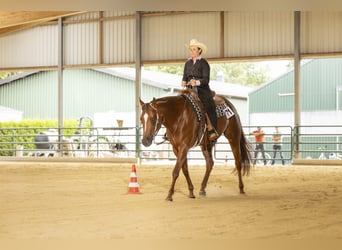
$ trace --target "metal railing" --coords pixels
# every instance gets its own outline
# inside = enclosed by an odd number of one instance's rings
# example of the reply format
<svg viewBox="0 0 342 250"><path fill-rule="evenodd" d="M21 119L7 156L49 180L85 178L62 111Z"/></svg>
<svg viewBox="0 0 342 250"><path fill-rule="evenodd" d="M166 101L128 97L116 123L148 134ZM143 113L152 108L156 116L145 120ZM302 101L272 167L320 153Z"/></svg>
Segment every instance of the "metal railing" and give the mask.
<svg viewBox="0 0 342 250"><path fill-rule="evenodd" d="M330 125L328 126L297 126L294 138L294 152L298 154L298 159L312 159L323 160L327 159L334 160L338 160L342 159L342 126Z"/></svg>
<svg viewBox="0 0 342 250"><path fill-rule="evenodd" d="M63 128L58 131L58 128L0 128L0 157L45 157L100 158L138 158L144 160L175 160L176 158L172 150L172 146L167 142L160 145L154 144L147 148L140 145L140 128L130 127L118 127L112 128L90 127L79 131L79 128ZM293 128L289 126L278 126L282 134L282 152L287 165L292 163L294 158L299 159L342 159L342 126L300 126ZM274 158L276 164L281 164L282 160L279 153L274 150L272 138L274 126L262 126L265 133L265 140L264 145L267 164L270 164ZM234 158L229 144L226 138L222 135L218 140L214 148L214 159L226 162L230 164L234 164ZM250 144L253 161L255 156L255 145L254 136L249 133L256 128L245 126L243 128L246 136ZM199 147L190 150L188 154L188 159L193 160L203 160L203 156ZM163 127L156 137L154 142L161 142L165 131ZM263 160L260 153L255 158L257 164L262 164Z"/></svg>
<svg viewBox="0 0 342 250"><path fill-rule="evenodd" d="M277 126L281 132L282 141L280 144L282 150L275 150L273 146L275 144L272 140L273 135L275 126L263 126L262 129L264 132L264 138L265 140L263 144L264 148L264 153L265 157L266 165L271 165L274 159L274 164L282 164L282 160L284 160L286 164L291 164L293 157L293 131L292 127L288 126ZM250 133L256 129L256 127L244 126L243 129L248 141L249 141L252 159L256 165L264 165L264 161L263 156L261 152L256 150L256 146L255 137ZM220 138L217 143L214 151L216 159L224 160L233 163L234 161L234 157L231 150L230 146L227 142L227 138ZM282 154L283 158L281 158L280 151ZM230 149L227 151L227 147Z"/></svg>
<svg viewBox="0 0 342 250"><path fill-rule="evenodd" d="M78 128L62 128L59 133L57 128L43 128L0 128L0 156L35 157L95 157L99 158L110 157L136 157L136 127L105 128L93 127L80 129Z"/></svg>

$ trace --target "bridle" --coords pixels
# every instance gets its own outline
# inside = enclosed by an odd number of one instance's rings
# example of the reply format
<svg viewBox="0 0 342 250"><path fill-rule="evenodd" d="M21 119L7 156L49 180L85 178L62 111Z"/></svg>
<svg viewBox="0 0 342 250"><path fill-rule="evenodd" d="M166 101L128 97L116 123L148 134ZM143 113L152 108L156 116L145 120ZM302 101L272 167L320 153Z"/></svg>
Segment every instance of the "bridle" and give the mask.
<svg viewBox="0 0 342 250"><path fill-rule="evenodd" d="M152 123L155 123L154 128L152 135L153 135L153 139L154 141L155 137L158 133L160 129L162 124L161 123L159 114L157 108L151 103L149 103L149 106L156 112L156 116L157 116L155 121L152 121Z"/></svg>

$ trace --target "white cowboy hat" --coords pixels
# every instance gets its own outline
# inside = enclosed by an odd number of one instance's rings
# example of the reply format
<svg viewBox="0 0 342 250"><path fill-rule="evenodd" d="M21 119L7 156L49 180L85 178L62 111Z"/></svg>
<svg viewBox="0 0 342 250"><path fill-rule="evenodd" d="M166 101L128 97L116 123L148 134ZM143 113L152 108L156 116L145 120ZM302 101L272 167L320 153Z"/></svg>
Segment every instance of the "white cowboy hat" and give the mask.
<svg viewBox="0 0 342 250"><path fill-rule="evenodd" d="M189 44L184 45L189 49L191 48L189 47L197 47L202 49L202 54L206 53L207 49L206 45L200 42L196 39L191 39Z"/></svg>

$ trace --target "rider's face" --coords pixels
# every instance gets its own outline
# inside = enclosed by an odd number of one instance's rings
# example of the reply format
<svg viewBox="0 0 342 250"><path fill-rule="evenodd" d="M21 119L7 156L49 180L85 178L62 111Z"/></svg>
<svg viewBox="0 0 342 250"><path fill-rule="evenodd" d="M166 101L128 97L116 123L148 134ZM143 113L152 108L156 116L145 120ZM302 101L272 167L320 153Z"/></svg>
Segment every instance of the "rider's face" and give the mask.
<svg viewBox="0 0 342 250"><path fill-rule="evenodd" d="M198 57L200 55L200 51L201 49L197 47L190 47L189 49L191 57L194 58Z"/></svg>

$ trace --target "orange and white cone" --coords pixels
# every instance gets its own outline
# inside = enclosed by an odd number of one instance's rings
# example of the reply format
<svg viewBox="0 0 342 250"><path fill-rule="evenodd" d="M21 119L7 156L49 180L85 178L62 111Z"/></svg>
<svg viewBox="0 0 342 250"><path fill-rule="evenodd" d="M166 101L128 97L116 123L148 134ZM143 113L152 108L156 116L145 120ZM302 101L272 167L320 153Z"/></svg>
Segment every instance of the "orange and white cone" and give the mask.
<svg viewBox="0 0 342 250"><path fill-rule="evenodd" d="M130 175L130 181L128 186L128 190L127 194L142 194L139 190L139 186L137 178L136 169L136 165L134 164L133 163L132 168Z"/></svg>

